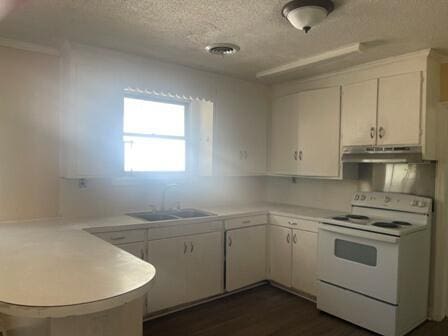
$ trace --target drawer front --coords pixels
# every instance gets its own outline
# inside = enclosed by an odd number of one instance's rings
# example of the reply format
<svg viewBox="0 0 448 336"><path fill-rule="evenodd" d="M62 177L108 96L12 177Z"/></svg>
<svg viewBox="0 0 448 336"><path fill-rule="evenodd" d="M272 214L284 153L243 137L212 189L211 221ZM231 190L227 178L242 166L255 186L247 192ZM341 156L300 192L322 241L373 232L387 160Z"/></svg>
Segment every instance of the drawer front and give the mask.
<svg viewBox="0 0 448 336"><path fill-rule="evenodd" d="M106 241L115 245L136 242L141 242L146 241L146 231L148 230L142 229L135 230L130 230L118 231L99 233L95 233L94 235Z"/></svg>
<svg viewBox="0 0 448 336"><path fill-rule="evenodd" d="M368 329L382 335L396 335L396 329L397 307L392 305L387 304L353 292L324 282L319 282L319 294L317 298L317 308L323 311Z"/></svg>
<svg viewBox="0 0 448 336"><path fill-rule="evenodd" d="M199 234L211 232L221 231L223 227L222 221L215 221L213 222L198 223L188 224L183 224L176 226L163 227L150 229L148 231L148 240L156 240L175 237Z"/></svg>
<svg viewBox="0 0 448 336"><path fill-rule="evenodd" d="M318 232L318 222L314 221L296 218L275 215L271 215L269 219L270 219L270 224L273 225L278 225L294 229L296 229L313 232Z"/></svg>
<svg viewBox="0 0 448 336"><path fill-rule="evenodd" d="M257 215L255 216L245 216L227 220L225 222L225 229L227 230L246 227L267 224L268 220L267 215Z"/></svg>

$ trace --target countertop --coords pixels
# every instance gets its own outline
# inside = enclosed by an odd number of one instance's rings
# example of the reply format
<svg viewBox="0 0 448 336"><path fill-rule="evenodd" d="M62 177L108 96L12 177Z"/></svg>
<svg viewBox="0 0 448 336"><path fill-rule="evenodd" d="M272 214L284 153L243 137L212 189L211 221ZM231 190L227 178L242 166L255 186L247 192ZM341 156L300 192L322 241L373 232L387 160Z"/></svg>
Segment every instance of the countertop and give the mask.
<svg viewBox="0 0 448 336"><path fill-rule="evenodd" d="M0 295L0 312L16 316L41 317L60 317L88 313L108 309L145 295L156 272L153 266L92 235L85 230L91 232L120 229L166 227L190 223L208 222L246 215L263 214L275 214L316 220L340 214L340 212L296 206L266 203L248 205L205 206L196 208L217 214L215 216L197 219L187 219L148 223L143 220L124 215L104 218L76 219L56 219L18 222L0 223L0 272L1 276Z"/></svg>

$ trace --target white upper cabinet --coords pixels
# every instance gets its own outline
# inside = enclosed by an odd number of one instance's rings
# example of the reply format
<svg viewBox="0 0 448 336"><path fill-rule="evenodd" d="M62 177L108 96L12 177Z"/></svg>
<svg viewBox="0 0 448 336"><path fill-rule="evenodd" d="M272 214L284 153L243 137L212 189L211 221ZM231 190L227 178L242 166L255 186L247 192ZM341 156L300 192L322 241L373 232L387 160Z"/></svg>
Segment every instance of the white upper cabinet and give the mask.
<svg viewBox="0 0 448 336"><path fill-rule="evenodd" d="M271 172L275 174L326 177L339 177L340 161L339 157L340 147L340 86L329 88L307 91L292 95L275 99L272 106L271 145Z"/></svg>
<svg viewBox="0 0 448 336"><path fill-rule="evenodd" d="M421 71L405 74L382 78L379 81L378 108L378 145L419 145L421 129L420 125L421 115L422 77Z"/></svg>
<svg viewBox="0 0 448 336"><path fill-rule="evenodd" d="M342 90L342 115L341 119L342 129L342 133L341 138L343 146L375 145L377 134L377 100L378 80L374 79L359 83L344 86Z"/></svg>
<svg viewBox="0 0 448 336"><path fill-rule="evenodd" d="M298 174L298 150L297 146L298 136L299 94L295 94L276 99L273 103L272 108L271 135L271 150L270 154L271 158L271 172L277 174Z"/></svg>
<svg viewBox="0 0 448 336"><path fill-rule="evenodd" d="M339 176L340 162L340 149L340 87L332 87L323 89L301 92L299 96L298 142L298 149L299 169L300 175L306 176L335 177Z"/></svg>
<svg viewBox="0 0 448 336"><path fill-rule="evenodd" d="M370 80L363 82L344 86L342 100L342 146L385 145L395 146L406 145L422 145L421 137L422 129L421 125L422 115L422 73L418 71Z"/></svg>

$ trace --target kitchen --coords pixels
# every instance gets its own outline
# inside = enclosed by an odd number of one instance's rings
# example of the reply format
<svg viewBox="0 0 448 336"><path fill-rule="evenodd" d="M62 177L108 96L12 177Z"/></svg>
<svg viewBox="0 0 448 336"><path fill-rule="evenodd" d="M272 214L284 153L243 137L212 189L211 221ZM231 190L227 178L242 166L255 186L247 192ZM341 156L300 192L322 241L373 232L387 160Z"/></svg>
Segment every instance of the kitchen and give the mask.
<svg viewBox="0 0 448 336"><path fill-rule="evenodd" d="M441 335L447 333L448 269L446 214L447 176L448 36L445 32L448 7L444 1L418 2L300 1L258 1L218 3L145 1L79 3L67 1L8 1L0 9L0 129L2 161L0 168L0 334L7 335L273 335L371 335ZM419 14L423 21L409 20Z"/></svg>

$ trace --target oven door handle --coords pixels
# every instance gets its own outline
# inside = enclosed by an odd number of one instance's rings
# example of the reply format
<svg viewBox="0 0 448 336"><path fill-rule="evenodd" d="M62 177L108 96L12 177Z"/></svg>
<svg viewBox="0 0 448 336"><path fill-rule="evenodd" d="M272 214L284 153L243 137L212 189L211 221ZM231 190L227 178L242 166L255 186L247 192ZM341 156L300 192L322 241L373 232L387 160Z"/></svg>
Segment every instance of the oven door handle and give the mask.
<svg viewBox="0 0 448 336"><path fill-rule="evenodd" d="M380 234L372 232L363 231L363 230L350 229L338 226L322 223L319 225L319 229L322 230L342 234L348 236L356 237L371 240L378 241L395 244L399 242L399 237L396 237L384 234Z"/></svg>

